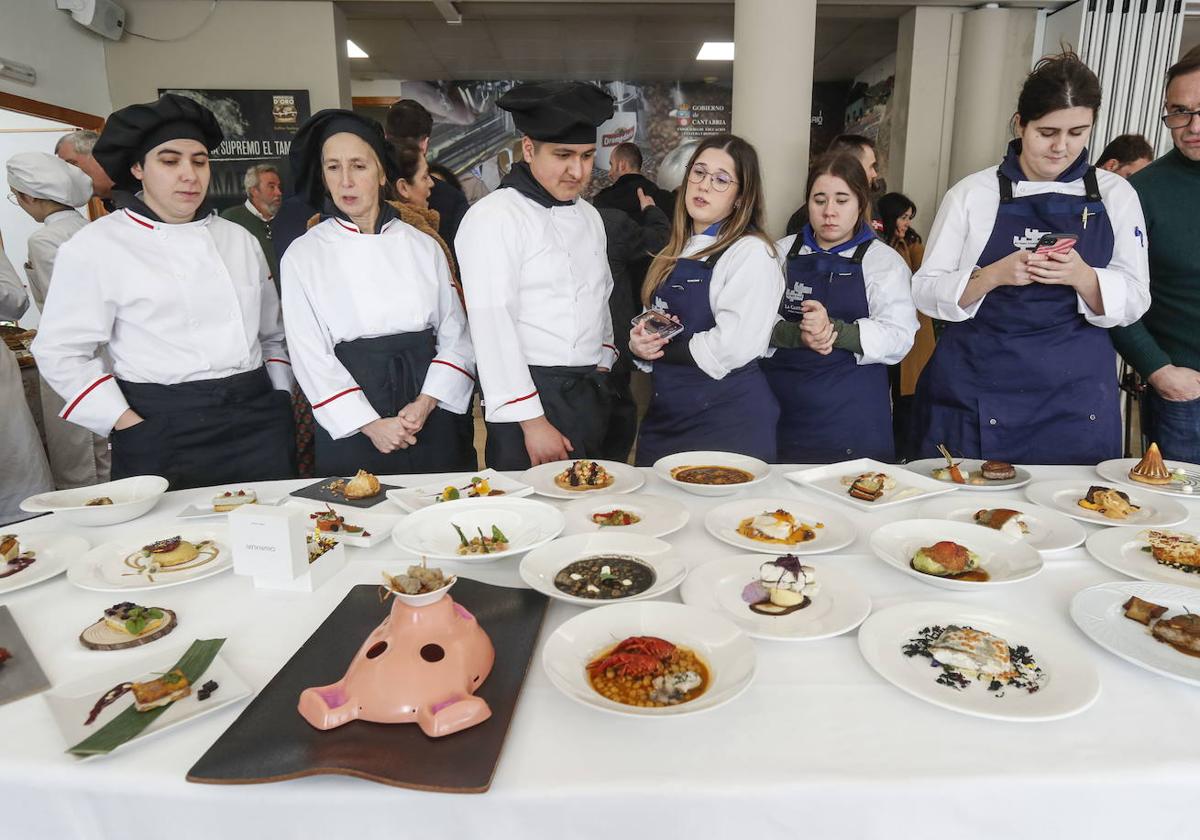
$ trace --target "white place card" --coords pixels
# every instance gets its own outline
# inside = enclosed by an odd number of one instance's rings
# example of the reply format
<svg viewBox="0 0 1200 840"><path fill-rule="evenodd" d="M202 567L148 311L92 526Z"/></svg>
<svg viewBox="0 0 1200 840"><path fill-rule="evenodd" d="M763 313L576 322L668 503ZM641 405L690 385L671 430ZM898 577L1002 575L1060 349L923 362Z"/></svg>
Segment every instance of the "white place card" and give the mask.
<svg viewBox="0 0 1200 840"><path fill-rule="evenodd" d="M228 514L230 537L235 574L252 576L257 586L285 586L309 572L306 535L311 523L306 511L290 507L270 507L255 505L244 505Z"/></svg>

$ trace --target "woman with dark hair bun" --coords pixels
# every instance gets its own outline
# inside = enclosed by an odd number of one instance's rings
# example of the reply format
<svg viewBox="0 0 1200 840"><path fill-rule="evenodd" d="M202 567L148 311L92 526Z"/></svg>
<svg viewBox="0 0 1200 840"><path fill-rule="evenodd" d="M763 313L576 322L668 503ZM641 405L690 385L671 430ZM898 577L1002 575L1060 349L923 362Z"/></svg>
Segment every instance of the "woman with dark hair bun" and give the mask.
<svg viewBox="0 0 1200 840"><path fill-rule="evenodd" d="M923 265L913 278L913 298L921 312L949 323L917 385L914 426L919 456L935 456L940 443L957 456L1045 464L1091 464L1121 455L1121 429L1115 355L1107 329L1133 323L1148 309L1150 300L1144 219L1136 193L1123 178L1088 165L1087 145L1102 97L1097 76L1072 52L1042 59L1028 76L1018 97L1013 139L1000 166L969 175L947 193L931 231Z"/></svg>

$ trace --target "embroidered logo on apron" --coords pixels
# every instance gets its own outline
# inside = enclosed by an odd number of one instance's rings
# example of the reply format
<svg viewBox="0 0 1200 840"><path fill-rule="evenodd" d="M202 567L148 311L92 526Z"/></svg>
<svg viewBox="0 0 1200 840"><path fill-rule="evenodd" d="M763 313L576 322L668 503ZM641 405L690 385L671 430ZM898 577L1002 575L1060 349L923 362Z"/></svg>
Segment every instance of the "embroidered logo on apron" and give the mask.
<svg viewBox="0 0 1200 840"><path fill-rule="evenodd" d="M1013 236L1013 248L1024 250L1031 250L1035 248L1043 236L1054 232L1052 231L1043 231L1032 228L1025 228L1024 236Z"/></svg>

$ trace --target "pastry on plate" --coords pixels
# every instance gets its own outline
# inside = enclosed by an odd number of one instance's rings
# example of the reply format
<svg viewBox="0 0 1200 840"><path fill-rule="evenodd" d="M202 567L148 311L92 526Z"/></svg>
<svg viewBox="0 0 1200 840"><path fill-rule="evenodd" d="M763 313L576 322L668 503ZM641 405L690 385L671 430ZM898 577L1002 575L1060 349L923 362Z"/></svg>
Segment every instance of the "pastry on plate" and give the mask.
<svg viewBox="0 0 1200 840"><path fill-rule="evenodd" d="M236 491L225 491L214 496L212 501L214 512L227 512L246 504L253 504L257 502L256 490L248 489L240 489Z"/></svg>
<svg viewBox="0 0 1200 840"><path fill-rule="evenodd" d="M1171 473L1165 464L1156 442L1152 442L1139 462L1130 469L1129 476L1132 480L1153 485L1165 485L1171 483L1172 479Z"/></svg>
<svg viewBox="0 0 1200 840"><path fill-rule="evenodd" d="M380 492L380 483L374 475L360 468L356 475L346 483L343 492L344 498L355 500L373 497Z"/></svg>

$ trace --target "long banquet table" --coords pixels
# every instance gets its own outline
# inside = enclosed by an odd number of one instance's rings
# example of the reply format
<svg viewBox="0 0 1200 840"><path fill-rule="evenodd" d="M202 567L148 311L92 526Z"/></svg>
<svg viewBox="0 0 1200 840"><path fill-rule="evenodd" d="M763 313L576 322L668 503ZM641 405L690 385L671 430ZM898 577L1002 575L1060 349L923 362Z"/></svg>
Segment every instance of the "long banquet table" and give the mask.
<svg viewBox="0 0 1200 840"><path fill-rule="evenodd" d="M778 465L768 481L738 495L806 498L847 514L859 532L851 547L819 558L855 572L879 609L908 600L960 600L1029 616L1065 634L1100 672L1102 694L1089 711L1062 721L1026 724L982 720L942 709L905 694L875 674L859 654L855 633L812 643L755 642L759 667L753 686L734 702L705 714L655 721L614 716L576 704L554 689L541 669L539 641L490 792L478 796L409 791L344 777L324 776L266 785L214 786L186 783L184 774L245 707L246 700L108 756L82 763L67 754L44 699L35 696L0 707L0 838L338 838L847 837L966 837L1073 838L1190 836L1200 821L1200 690L1130 665L1090 642L1067 616L1070 598L1085 586L1124 579L1079 548L1047 556L1044 573L1024 583L966 594L937 589L895 571L869 554L868 536L883 523L915 517L920 501L867 515L786 481ZM255 689L262 688L356 583L378 583L381 570L396 571L410 562L389 540L371 549L350 549L350 563L332 580L312 595L254 589L250 579L227 573L153 594L181 615L180 638L228 637L223 654ZM62 576L0 599L9 607L54 686L110 668L130 652L98 654L81 648L77 633L120 596L76 589ZM704 512L732 497L702 498L671 488L647 470L644 492L679 498L692 512L687 527L667 538L691 568L717 556L739 552L706 534ZM172 531L179 509L212 493L194 490L168 493L148 515L129 523L98 529L64 527L51 515L6 528L19 534L53 531L77 533L94 545L151 524ZM488 583L519 585L517 557L459 570ZM547 612L541 638L582 609L554 601ZM1033 467L1034 479L1093 477L1084 467ZM308 483L295 481L252 484L266 500ZM984 508L1021 492L973 495ZM387 501L370 512L400 513Z"/></svg>

